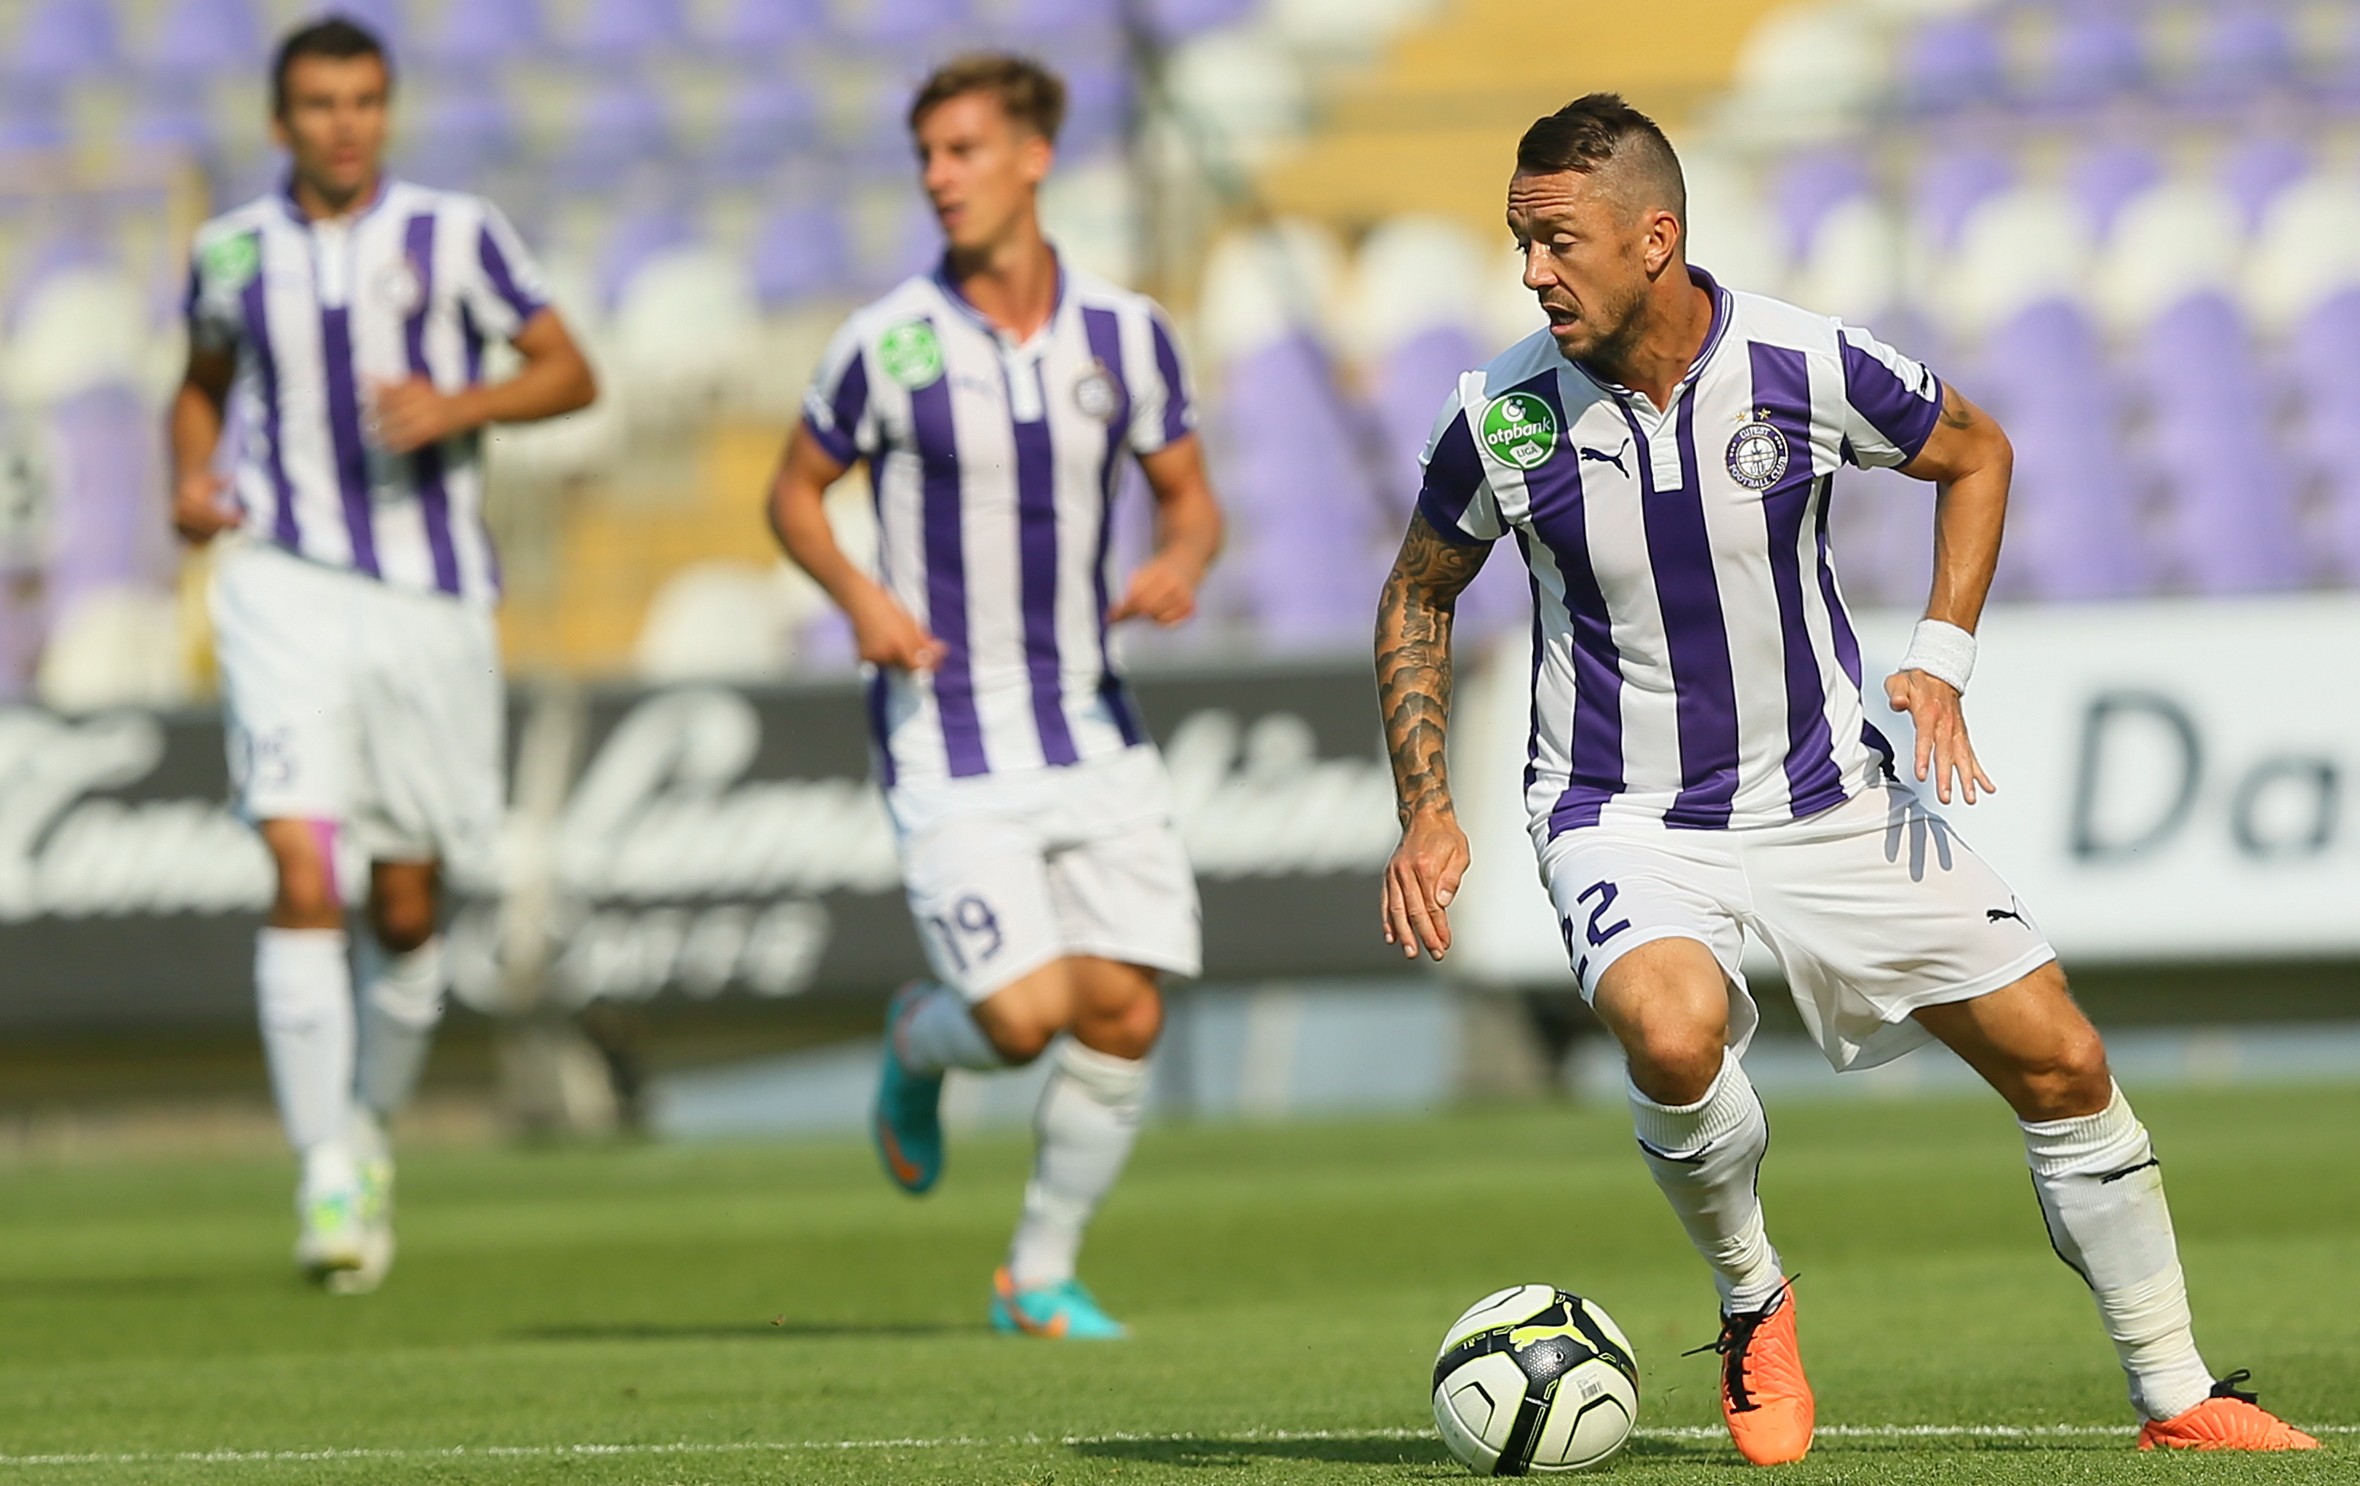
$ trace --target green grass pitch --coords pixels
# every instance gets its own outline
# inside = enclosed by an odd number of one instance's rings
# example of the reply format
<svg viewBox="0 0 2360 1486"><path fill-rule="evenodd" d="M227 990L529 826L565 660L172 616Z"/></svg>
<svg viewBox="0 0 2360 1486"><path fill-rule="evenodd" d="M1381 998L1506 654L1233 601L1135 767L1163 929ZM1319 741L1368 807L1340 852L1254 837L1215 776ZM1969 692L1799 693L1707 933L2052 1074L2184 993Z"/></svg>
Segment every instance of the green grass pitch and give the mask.
<svg viewBox="0 0 2360 1486"><path fill-rule="evenodd" d="M1363 1483L1462 1479L1429 1430L1426 1376L1443 1325L1480 1294L1510 1281L1551 1280L1598 1298L1627 1328L1643 1362L1642 1434L1609 1471L1631 1483L1736 1481L1747 1471L1717 1432L1712 1358L1680 1356L1715 1332L1710 1284L1645 1176L1618 1110L1550 1109L1336 1124L1151 1128L1084 1255L1087 1277L1138 1336L1099 1347L997 1338L982 1325L987 1279L1005 1241L1028 1151L1014 1134L955 1141L944 1188L920 1201L890 1191L859 1144L418 1153L404 1167L402 1263L381 1295L346 1301L309 1292L287 1270L289 1169L277 1160L127 1162L0 1171L0 1482L420 1482ZM2360 1090L2154 1094L2139 1101L2164 1157L2209 1361L2253 1368L2265 1402L2297 1421L2346 1426L2313 1456L2153 1458L2130 1453L2121 1381L2084 1291L2046 1246L2013 1126L1998 1101L1777 1108L1764 1189L1772 1232L1800 1277L1802 1335L1819 1396L1821 1443L1783 1482L2319 1482L2360 1480L2360 1347L2353 1302L2360 1261Z"/></svg>

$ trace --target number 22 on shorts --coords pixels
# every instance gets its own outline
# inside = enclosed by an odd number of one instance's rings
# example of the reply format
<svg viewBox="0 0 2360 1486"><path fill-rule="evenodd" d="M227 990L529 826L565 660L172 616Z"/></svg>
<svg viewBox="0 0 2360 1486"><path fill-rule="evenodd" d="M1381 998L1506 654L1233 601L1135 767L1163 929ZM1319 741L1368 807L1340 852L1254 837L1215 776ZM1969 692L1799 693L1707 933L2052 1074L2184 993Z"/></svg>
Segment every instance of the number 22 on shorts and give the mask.
<svg viewBox="0 0 2360 1486"><path fill-rule="evenodd" d="M1583 889L1576 897L1577 903L1597 899L1584 930L1584 936L1592 947L1602 946L1617 934L1632 927L1628 917L1602 927L1602 921L1619 895L1619 888L1611 881L1598 881ZM1574 919L1570 916L1561 918L1560 929L1570 955L1576 952Z"/></svg>
<svg viewBox="0 0 2360 1486"><path fill-rule="evenodd" d="M955 901L947 915L928 915L926 921L937 936L959 972L965 972L973 962L987 961L1001 950L1005 942L1005 935L995 914L979 896L968 894Z"/></svg>

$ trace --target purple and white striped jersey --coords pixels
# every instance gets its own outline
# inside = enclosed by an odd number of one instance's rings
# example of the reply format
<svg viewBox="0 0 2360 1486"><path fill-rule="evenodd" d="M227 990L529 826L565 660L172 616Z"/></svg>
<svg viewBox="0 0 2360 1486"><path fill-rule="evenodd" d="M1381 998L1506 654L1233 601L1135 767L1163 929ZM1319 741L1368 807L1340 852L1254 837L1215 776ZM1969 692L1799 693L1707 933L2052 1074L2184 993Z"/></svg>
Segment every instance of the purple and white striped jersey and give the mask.
<svg viewBox="0 0 2360 1486"><path fill-rule="evenodd" d="M207 222L197 233L186 311L193 344L237 357L227 425L235 439L234 488L249 533L308 560L404 587L488 604L498 597L498 564L483 519L481 433L464 435L401 457L381 450L368 437L367 407L372 387L423 375L448 392L479 382L486 341L512 338L547 301L536 269L499 211L480 199L387 178L372 205L348 217L313 223L286 192L273 193Z"/></svg>
<svg viewBox="0 0 2360 1486"><path fill-rule="evenodd" d="M1715 303L1708 339L1665 410L1563 358L1544 330L1462 378L1427 447L1420 510L1446 539L1478 544L1513 532L1529 566L1535 607L1533 701L1525 792L1536 842L1606 821L1713 830L1776 823L1817 813L1857 795L1891 767L1891 748L1863 713L1859 651L1827 546L1830 484L1837 465L1895 466L1916 457L1939 417L1941 382L1858 328L1768 298L1727 291L1691 268Z"/></svg>
<svg viewBox="0 0 2360 1486"><path fill-rule="evenodd" d="M879 580L945 647L934 672L882 671L870 679L871 714L887 785L1064 765L1112 755L1146 737L1107 648L1109 514L1125 454L1147 455L1190 433L1196 420L1170 327L1149 298L1062 268L1057 306L1048 324L1022 344L986 321L942 270L911 279L852 315L828 347L805 403L805 425L836 460L869 462L880 532Z"/></svg>

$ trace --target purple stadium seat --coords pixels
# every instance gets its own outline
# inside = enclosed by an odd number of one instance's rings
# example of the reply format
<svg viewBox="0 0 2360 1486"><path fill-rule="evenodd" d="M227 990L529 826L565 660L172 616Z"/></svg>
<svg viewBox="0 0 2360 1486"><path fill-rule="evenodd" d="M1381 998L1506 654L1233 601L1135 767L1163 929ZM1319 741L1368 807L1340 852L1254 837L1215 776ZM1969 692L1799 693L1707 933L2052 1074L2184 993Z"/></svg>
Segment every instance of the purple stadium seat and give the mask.
<svg viewBox="0 0 2360 1486"><path fill-rule="evenodd" d="M504 97L489 87L456 93L446 93L416 114L403 135L402 169L424 183L458 189L474 184L484 171L507 160L517 148L518 132L514 115Z"/></svg>
<svg viewBox="0 0 2360 1486"><path fill-rule="evenodd" d="M1126 7L1118 0L1012 0L995 11L996 27L1018 37L1053 41L1087 31L1103 31L1118 28Z"/></svg>
<svg viewBox="0 0 2360 1486"><path fill-rule="evenodd" d="M1221 484L1236 507L1249 581L1264 640L1277 648L1320 648L1348 644L1364 631L1395 539L1391 514L1370 481L1370 451L1363 447L1325 358L1306 337L1295 333L1229 365L1214 417L1224 472Z"/></svg>
<svg viewBox="0 0 2360 1486"><path fill-rule="evenodd" d="M626 212L612 228L598 257L597 276L601 299L610 306L617 302L631 278L657 254L693 241L696 235L684 215L666 206L653 205Z"/></svg>
<svg viewBox="0 0 2360 1486"><path fill-rule="evenodd" d="M2208 15L2193 54L2193 67L2179 89L2182 99L2199 104L2227 105L2245 102L2271 89L2291 84L2295 79L2295 45L2284 14L2256 4L2231 4Z"/></svg>
<svg viewBox="0 0 2360 1486"><path fill-rule="evenodd" d="M1076 60L1065 64L1062 71L1068 88L1068 110L1058 146L1066 158L1080 160L1123 141L1129 130L1132 106L1131 81L1128 72L1120 66Z"/></svg>
<svg viewBox="0 0 2360 1486"><path fill-rule="evenodd" d="M968 0L861 0L843 19L846 33L872 42L937 44L948 34L956 33L970 24L972 18Z"/></svg>
<svg viewBox="0 0 2360 1486"><path fill-rule="evenodd" d="M914 275L930 272L939 262L944 251L940 228L925 200L913 196L903 208L882 253L864 254L854 262L854 276L858 287L865 292L880 293Z"/></svg>
<svg viewBox="0 0 2360 1486"><path fill-rule="evenodd" d="M65 148L69 142L69 135L57 98L46 90L28 86L13 86L0 90L0 157L13 153L57 150Z"/></svg>
<svg viewBox="0 0 2360 1486"><path fill-rule="evenodd" d="M2153 152L2144 146L2120 141L2096 145L2078 157L2068 173L2069 189L2088 211L2101 238L2110 232L2116 215L2127 202L2161 178L2161 166Z"/></svg>
<svg viewBox="0 0 2360 1486"><path fill-rule="evenodd" d="M1922 116L1947 114L1976 105L1999 101L2006 92L2005 63L1999 36L1984 15L1968 14L1937 18L1917 28L1902 45L1896 67L1899 98L1905 111Z"/></svg>
<svg viewBox="0 0 2360 1486"><path fill-rule="evenodd" d="M1142 8L1151 29L1166 42L1181 40L1241 19L1254 8L1254 0L1147 0Z"/></svg>
<svg viewBox="0 0 2360 1486"><path fill-rule="evenodd" d="M1772 204L1787 235L1789 253L1797 257L1804 255L1821 220L1838 204L1869 189L1866 169L1857 155L1845 150L1822 150L1798 155L1784 162L1776 171L1770 193Z"/></svg>
<svg viewBox="0 0 2360 1486"><path fill-rule="evenodd" d="M1383 438L1390 477L1386 482L1398 515L1406 521L1418 484L1418 462L1438 411L1455 388L1460 373L1487 360L1482 345L1468 329L1444 324L1418 333L1387 352L1373 369L1371 406Z"/></svg>
<svg viewBox="0 0 2360 1486"><path fill-rule="evenodd" d="M2094 6L2063 13L2043 68L2030 90L2033 100L2054 108L2073 110L2099 105L2142 86L2147 76L2146 46L2137 15L2112 8Z"/></svg>
<svg viewBox="0 0 2360 1486"><path fill-rule="evenodd" d="M2028 307L1994 329L1985 342L1983 374L2010 401L2038 402L2079 420L2112 424L2118 414L2096 330L2081 310L2065 302L2052 300Z"/></svg>
<svg viewBox="0 0 2360 1486"><path fill-rule="evenodd" d="M109 71L120 61L114 12L104 0L39 0L24 17L16 31L13 47L0 62L8 76L32 85L57 85Z"/></svg>
<svg viewBox="0 0 2360 1486"><path fill-rule="evenodd" d="M2245 141L2222 161L2222 181L2241 207L2249 230L2255 226L2277 193L2304 175L2310 166L2309 153L2293 140L2278 136L2258 136Z"/></svg>
<svg viewBox="0 0 2360 1486"><path fill-rule="evenodd" d="M2236 311L2224 298L2207 294L2193 297L2158 317L2138 351L2139 373L2150 399L2153 431L2148 440L2170 497L2165 537L2171 565L2186 585L2203 592L2267 591L2300 585L2309 568L2297 532L2296 483L2278 448L2269 400Z"/></svg>
<svg viewBox="0 0 2360 1486"><path fill-rule="evenodd" d="M1914 217L1937 247L1946 250L1953 245L1968 215L1986 198L2007 188L2014 180L2015 168L2004 152L1988 145L1968 144L1936 152L1922 162L1915 175Z"/></svg>
<svg viewBox="0 0 2360 1486"><path fill-rule="evenodd" d="M639 163L657 160L667 155L671 147L670 115L664 101L656 92L628 79L617 79L589 96L576 117L560 163L562 178L579 188L611 184L617 172Z"/></svg>
<svg viewBox="0 0 2360 1486"><path fill-rule="evenodd" d="M687 28L680 0L591 0L572 41L575 49L585 57L624 64L676 46L686 40Z"/></svg>
<svg viewBox="0 0 2360 1486"><path fill-rule="evenodd" d="M478 68L534 52L546 43L547 27L539 0L466 0L446 6L429 51L444 66Z"/></svg>
<svg viewBox="0 0 2360 1486"><path fill-rule="evenodd" d="M763 219L754 236L749 261L757 295L767 309L842 291L852 279L849 241L841 213L830 204L806 203L779 207Z"/></svg>
<svg viewBox="0 0 2360 1486"><path fill-rule="evenodd" d="M128 386L103 386L72 396L48 409L43 420L60 456L57 545L48 569L51 614L92 588L129 582L168 587L175 564L173 544L154 516L164 483L160 447L152 437L152 417L140 392Z"/></svg>
<svg viewBox="0 0 2360 1486"><path fill-rule="evenodd" d="M1932 488L1889 469L1862 469L1845 466L1834 477L1829 515L1829 547L1846 603L1861 608L1922 606L1929 590L1932 559Z"/></svg>
<svg viewBox="0 0 2360 1486"><path fill-rule="evenodd" d="M778 51L805 41L825 31L828 24L827 8L821 0L734 0L721 13L709 40L728 55L741 58Z"/></svg>
<svg viewBox="0 0 2360 1486"><path fill-rule="evenodd" d="M2007 549L2016 584L2025 596L2053 599L2084 599L2128 596L2149 587L2153 571L2138 528L2138 488L2110 423L2095 423L2042 410L2036 405L2010 415L2007 425L2016 453L2014 489L2010 501Z"/></svg>
<svg viewBox="0 0 2360 1486"><path fill-rule="evenodd" d="M2354 355L2360 344L2360 290L2345 290L2314 309L2293 331L2288 341L2288 362L2306 406L2315 409L2325 406L2346 410L2353 420L2360 423L2360 355Z"/></svg>
<svg viewBox="0 0 2360 1486"><path fill-rule="evenodd" d="M735 182L751 181L776 172L785 163L814 154L822 145L819 109L811 93L792 77L765 68L741 81L723 103L720 124L706 156L706 166L716 179Z"/></svg>
<svg viewBox="0 0 2360 1486"><path fill-rule="evenodd" d="M168 90L158 90L157 94L143 101L124 122L119 138L122 143L143 152L177 152L194 159L210 154L215 144L211 117L201 98Z"/></svg>
<svg viewBox="0 0 2360 1486"><path fill-rule="evenodd" d="M158 74L183 76L244 72L260 64L268 56L263 27L251 0L174 0L163 12L147 61Z"/></svg>

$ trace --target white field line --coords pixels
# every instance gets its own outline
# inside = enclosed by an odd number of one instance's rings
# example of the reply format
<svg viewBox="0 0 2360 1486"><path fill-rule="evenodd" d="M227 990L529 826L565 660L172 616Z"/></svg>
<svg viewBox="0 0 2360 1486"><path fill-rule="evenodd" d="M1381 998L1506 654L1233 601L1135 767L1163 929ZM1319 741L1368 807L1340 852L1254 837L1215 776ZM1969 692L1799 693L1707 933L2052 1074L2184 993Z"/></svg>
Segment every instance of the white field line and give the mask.
<svg viewBox="0 0 2360 1486"><path fill-rule="evenodd" d="M1256 1430L1213 1433L1109 1433L1052 1437L1039 1435L907 1437L821 1441L749 1441L493 1446L323 1448L306 1450L219 1450L168 1452L100 1452L0 1455L0 1468L116 1464L217 1464L698 1456L759 1453L778 1454L1056 1445L1070 1448L1112 1443L1231 1444L1421 1440L1433 1437L1429 1429L1380 1428L1356 1430ZM2068 1425L1822 1424L1815 1431L1816 1437L1856 1439L1958 1439L2129 1438L2135 1431L2127 1426ZM1694 1441L1719 1440L1725 1432L1717 1426L1638 1428L1635 1438ZM2298 1425L2313 1435L2360 1435L2360 1424Z"/></svg>

